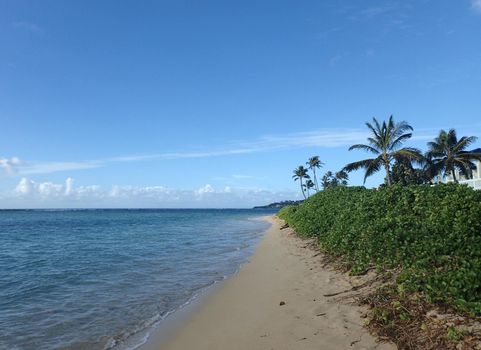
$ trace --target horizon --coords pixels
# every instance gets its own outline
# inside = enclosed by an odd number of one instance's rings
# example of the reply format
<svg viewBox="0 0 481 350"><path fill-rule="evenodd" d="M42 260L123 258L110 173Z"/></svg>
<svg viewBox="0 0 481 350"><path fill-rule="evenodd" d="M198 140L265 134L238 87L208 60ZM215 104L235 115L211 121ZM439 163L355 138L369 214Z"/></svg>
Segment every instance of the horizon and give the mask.
<svg viewBox="0 0 481 350"><path fill-rule="evenodd" d="M406 121L414 127L413 137L404 144L426 150L426 144L442 129L456 128L458 136L481 136L479 85L481 78L481 0L403 1L334 2L257 2L225 3L220 1L120 3L114 1L73 3L50 1L34 3L21 0L0 3L0 74L0 115L4 132L0 142L0 209L244 209L280 201L303 199L297 183L292 180L292 170L317 154L325 165L317 174L340 170L345 164L368 157L368 153L347 150L350 145L364 142L368 132L364 125L374 117L382 121L393 115L396 121ZM363 171L349 173L350 185L363 186ZM365 181L368 188L382 184L384 175L379 173ZM480 138L470 149L481 148Z"/></svg>

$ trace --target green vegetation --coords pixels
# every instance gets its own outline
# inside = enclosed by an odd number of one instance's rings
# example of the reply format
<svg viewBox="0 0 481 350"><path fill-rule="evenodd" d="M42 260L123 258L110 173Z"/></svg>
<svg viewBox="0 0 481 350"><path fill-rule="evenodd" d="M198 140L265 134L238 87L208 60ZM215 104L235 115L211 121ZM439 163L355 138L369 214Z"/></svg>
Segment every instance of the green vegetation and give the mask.
<svg viewBox="0 0 481 350"><path fill-rule="evenodd" d="M298 168L294 169L292 178L296 181L299 180L300 182L300 188L305 199L306 197L306 191L305 187L303 183L303 180L307 180L311 178L310 177L308 174L308 170L302 166L298 166Z"/></svg>
<svg viewBox="0 0 481 350"><path fill-rule="evenodd" d="M282 208L286 206L291 206L296 205L301 203L303 201L299 201L287 200L286 201L274 202L267 205L253 207L253 209L278 209Z"/></svg>
<svg viewBox="0 0 481 350"><path fill-rule="evenodd" d="M420 292L425 301L446 303L460 310L468 311L472 314L481 315L481 191L476 191L466 186L454 184L441 184L436 186L422 185L402 186L398 185L386 186L379 189L367 189L360 187L347 187L339 186L321 191L297 206L287 206L277 214L301 235L316 238L323 251L342 260L354 274L362 273L372 266L381 269L395 269L401 272L396 282L402 288L414 292Z"/></svg>
<svg viewBox="0 0 481 350"><path fill-rule="evenodd" d="M327 171L323 177L322 176L321 182L323 189L331 188L339 186L347 186L348 182L348 176L347 172L343 171L340 171L335 174L334 175L331 171Z"/></svg>
<svg viewBox="0 0 481 350"><path fill-rule="evenodd" d="M472 177L472 170L477 169L473 161L476 160L481 160L481 152L467 152L466 148L476 141L477 138L473 136L468 137L464 136L457 140L456 130L452 129L447 132L442 129L434 141L428 143L429 149L425 157L429 159L432 166L437 172L443 172L449 174L453 177L454 182L458 182L455 174L455 170L459 170L461 174L467 177Z"/></svg>
<svg viewBox="0 0 481 350"><path fill-rule="evenodd" d="M393 161L405 159L410 160L421 160L422 156L419 150L407 147L399 148L407 139L411 138L413 129L409 124L404 121L395 123L391 115L388 120L381 123L374 117L372 124L368 122L366 125L371 132L371 136L367 138L368 144L356 144L351 146L348 150L353 150L357 149L366 151L373 154L375 158L366 159L347 164L344 169L348 172L362 168L365 169L364 183L369 176L377 172L382 168L384 168L386 175L385 179L388 186L392 185L391 172L391 165Z"/></svg>
<svg viewBox="0 0 481 350"><path fill-rule="evenodd" d="M470 348L481 342L481 332L467 332L457 326L470 324L469 316L481 316L481 192L458 183L457 172L469 180L475 167L474 160L481 160L481 149L467 150L478 138L466 135L458 139L455 130L441 131L435 139L427 144L427 151L424 155L416 148L403 146L412 136L413 128L406 122L395 122L392 116L381 122L374 118L371 123L365 123L370 133L366 143L352 145L348 150L362 150L371 153L374 157L349 163L339 172L328 171L320 178L321 192L317 181L316 170L323 165L318 156L310 157L307 163L308 169L300 165L294 172L294 179L299 181L305 201L297 205L284 207L277 214L301 235L317 239L321 250L338 261L353 274L361 274L374 268L381 273L382 285L358 300L363 304L369 305L371 311L366 317L366 326L381 337L395 342L400 349L447 349ZM348 172L364 169L364 181L378 171L385 171L384 183L377 189L367 189L363 187L348 187ZM431 320L426 314L435 305L454 314L463 314L461 319L439 322ZM309 171L313 174L314 182L310 180ZM451 179L455 182L450 184L442 184ZM310 197L312 187L317 193Z"/></svg>
<svg viewBox="0 0 481 350"><path fill-rule="evenodd" d="M313 181L309 179L308 179L304 185L303 186L305 190L306 194L307 192L307 197L310 197L310 190L316 187Z"/></svg>
<svg viewBox="0 0 481 350"><path fill-rule="evenodd" d="M316 174L316 169L322 168L323 164L320 159L319 156L311 156L306 163L307 166L308 164L308 167L313 173L314 182L316 191L319 191L319 187Z"/></svg>
<svg viewBox="0 0 481 350"><path fill-rule="evenodd" d="M409 160L405 159L401 159L396 161L392 168L391 173L391 178L393 183L406 186L407 185L426 184L430 184L435 177L437 176L437 172L426 164L424 168L420 169L414 168L412 164Z"/></svg>
<svg viewBox="0 0 481 350"><path fill-rule="evenodd" d="M451 175L454 182L458 182L455 172L456 169L467 178L472 177L472 172L476 167L473 161L481 159L481 153L479 149L474 151L465 150L478 139L474 136L463 136L458 140L455 129L451 129L447 132L442 130L434 140L428 143L428 151L423 155L418 149L410 147L400 148L403 143L412 137L413 128L404 121L396 123L391 115L388 120L381 123L374 117L372 123L365 123L372 135L367 138L368 144L356 144L351 146L349 150L359 149L374 154L375 158L366 159L347 164L342 171L350 172L361 168L365 169L364 181L369 177L383 168L386 172L385 185L398 184L406 185L415 184L432 184L436 177ZM413 162L422 166L418 169L414 168Z"/></svg>
<svg viewBox="0 0 481 350"><path fill-rule="evenodd" d="M447 132L442 130L434 140L428 143L428 151L423 155L420 150L412 147L401 147L412 135L413 128L406 121L396 122L391 115L388 120L381 122L374 118L371 123L367 122L366 125L371 134L367 139L367 144L354 144L348 150L365 150L376 157L349 163L342 170L335 172L327 171L321 179L321 185L323 189L339 186L348 186L348 173L355 170L365 169L364 182L370 176L384 168L385 174L384 185L390 186L394 184L404 185L431 184L442 181L449 174L457 184L456 170L468 179L472 177L472 172L476 167L473 161L477 160L481 161L481 150L466 151L466 149L478 139L474 136L463 136L458 140L455 129L451 129ZM300 187L304 198L309 198L311 188L316 192L320 191L316 171L324 165L318 156L311 156L306 163L307 168L301 165L294 170L294 180L300 180ZM312 172L314 181L312 181L308 171ZM415 168L413 164L419 164L421 168Z"/></svg>
<svg viewBox="0 0 481 350"><path fill-rule="evenodd" d="M319 185L317 180L316 169L320 168L324 165L320 160L319 156L311 156L305 164L309 167L305 169L303 165L299 166L293 171L294 175L292 176L295 181L300 180L300 187L303 195L305 199L310 197L310 191L312 188L315 192L319 192ZM330 171L327 171L321 179L321 184L323 189L330 188L338 186L347 186L348 182L348 173L344 169L334 174ZM314 181L312 181L308 171L312 171L313 175ZM305 180L305 183L302 181Z"/></svg>

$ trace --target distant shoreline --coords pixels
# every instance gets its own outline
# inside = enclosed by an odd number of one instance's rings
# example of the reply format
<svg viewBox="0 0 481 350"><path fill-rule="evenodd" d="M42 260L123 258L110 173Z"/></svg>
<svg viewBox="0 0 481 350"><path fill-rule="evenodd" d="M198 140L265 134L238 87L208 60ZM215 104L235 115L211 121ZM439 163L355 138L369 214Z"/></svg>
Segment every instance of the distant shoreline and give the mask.
<svg viewBox="0 0 481 350"><path fill-rule="evenodd" d="M303 200L296 200L298 201L291 200L288 200L284 201L271 203L267 205L261 206L256 206L251 209L280 209L286 206L295 205L297 205L303 202Z"/></svg>

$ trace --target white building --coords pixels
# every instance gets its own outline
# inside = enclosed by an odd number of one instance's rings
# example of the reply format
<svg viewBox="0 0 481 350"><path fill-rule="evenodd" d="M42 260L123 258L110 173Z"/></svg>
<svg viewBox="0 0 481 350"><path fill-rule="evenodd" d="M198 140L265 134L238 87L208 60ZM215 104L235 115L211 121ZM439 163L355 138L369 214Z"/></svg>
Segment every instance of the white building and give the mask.
<svg viewBox="0 0 481 350"><path fill-rule="evenodd" d="M472 178L467 178L461 174L460 175L459 171L455 171L456 177L460 184L465 184L474 188L475 189L481 190L481 161L474 161L475 165L476 165L476 169L472 171ZM454 181L452 176L450 175L446 175L446 182L452 182ZM481 149L476 149L472 151L471 152L481 153Z"/></svg>

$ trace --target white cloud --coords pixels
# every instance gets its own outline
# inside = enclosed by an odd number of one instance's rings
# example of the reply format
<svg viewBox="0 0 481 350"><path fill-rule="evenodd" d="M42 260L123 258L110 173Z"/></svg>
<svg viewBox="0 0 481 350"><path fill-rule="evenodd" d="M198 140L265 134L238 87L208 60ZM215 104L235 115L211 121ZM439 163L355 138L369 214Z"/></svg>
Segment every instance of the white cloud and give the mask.
<svg viewBox="0 0 481 350"><path fill-rule="evenodd" d="M48 182L37 183L27 178L22 178L15 188L13 192L14 196L25 198L44 198L48 199L69 197L73 192L73 178L67 178L64 184L59 184Z"/></svg>
<svg viewBox="0 0 481 350"><path fill-rule="evenodd" d="M65 184L65 196L70 196L72 194L73 190L73 186L74 180L70 177L66 179Z"/></svg>
<svg viewBox="0 0 481 350"><path fill-rule="evenodd" d="M23 196L27 196L31 194L34 186L34 182L26 178L22 178L16 187L15 190L16 193Z"/></svg>
<svg viewBox="0 0 481 350"><path fill-rule="evenodd" d="M121 156L95 160L76 161L44 162L25 162L17 164L18 174L25 176L36 174L45 174L63 171L68 171L89 169L103 167L113 163L133 162L155 160L162 160L192 158L205 158L256 153L266 152L284 149L308 147L336 147L348 145L354 142L359 142L367 136L367 132L353 129L327 129L323 130L286 134L287 135L272 135L262 137L256 140L227 145L220 149L214 149L202 151L190 152L169 152L141 155L135 155Z"/></svg>
<svg viewBox="0 0 481 350"><path fill-rule="evenodd" d="M471 3L473 9L478 12L481 13L481 0L472 0Z"/></svg>
<svg viewBox="0 0 481 350"><path fill-rule="evenodd" d="M14 189L0 194L0 208L80 208L132 207L179 208L189 207L194 208L202 207L207 208L250 207L287 199L299 199L300 195L294 191L272 191L256 188L233 188L229 186L217 188L207 184L196 190L173 189L162 186L113 186L109 191L97 185L74 187L74 179L68 177L63 183L43 182L37 182L24 177L18 183Z"/></svg>
<svg viewBox="0 0 481 350"><path fill-rule="evenodd" d="M202 195L208 193L213 193L215 192L213 188L210 184L207 184L196 191L200 195Z"/></svg>
<svg viewBox="0 0 481 350"><path fill-rule="evenodd" d="M18 157L13 157L9 158L0 158L0 167L4 169L4 171L8 174L13 174L16 170L16 168L22 164L22 163Z"/></svg>
<svg viewBox="0 0 481 350"><path fill-rule="evenodd" d="M67 171L88 169L97 168L105 165L105 161L101 160L96 160L94 161L65 162L41 162L23 163L23 166L19 168L18 172L22 175L41 174L45 174L62 171Z"/></svg>

